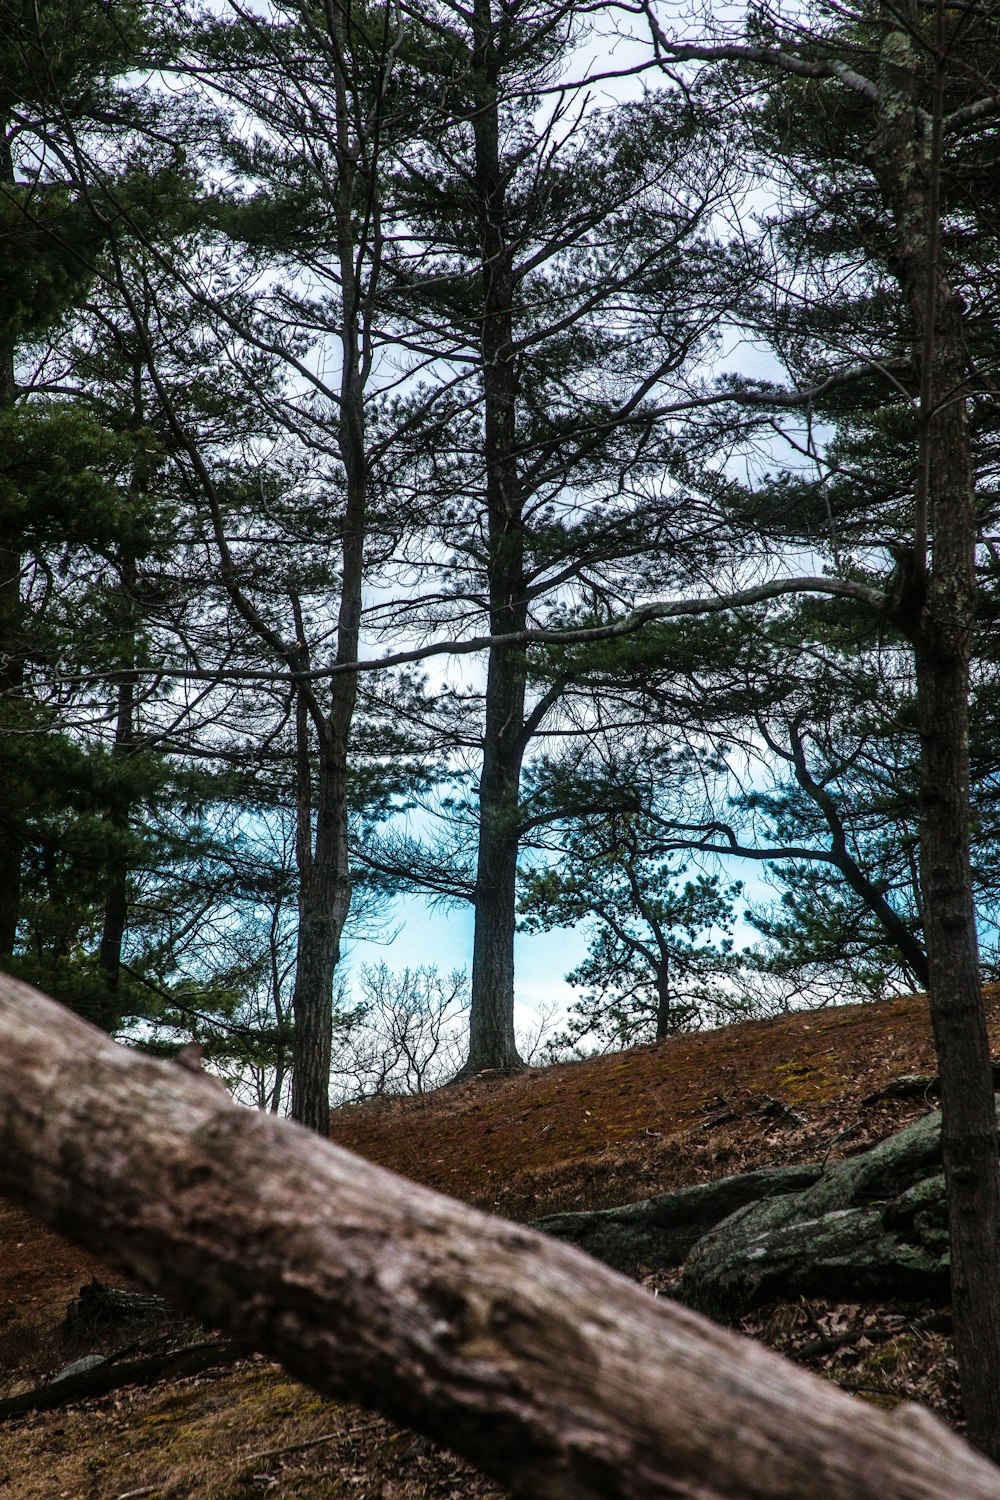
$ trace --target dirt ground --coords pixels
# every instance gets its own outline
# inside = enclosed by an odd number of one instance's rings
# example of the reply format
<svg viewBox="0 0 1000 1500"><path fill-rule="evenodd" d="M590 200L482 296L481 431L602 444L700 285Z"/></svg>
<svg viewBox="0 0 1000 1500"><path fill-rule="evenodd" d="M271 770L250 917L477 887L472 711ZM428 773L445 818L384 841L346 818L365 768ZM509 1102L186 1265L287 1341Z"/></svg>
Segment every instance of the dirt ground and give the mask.
<svg viewBox="0 0 1000 1500"><path fill-rule="evenodd" d="M568 1208L609 1206L759 1166L850 1155L930 1109L937 1097L873 1098L898 1076L936 1072L926 997L908 996L880 1003L824 1009L688 1035L605 1057L525 1072L512 1078L484 1078L423 1097L389 1100L336 1112L331 1136L341 1145L431 1187L521 1220ZM1000 985L987 991L992 1041L1000 1048Z"/></svg>

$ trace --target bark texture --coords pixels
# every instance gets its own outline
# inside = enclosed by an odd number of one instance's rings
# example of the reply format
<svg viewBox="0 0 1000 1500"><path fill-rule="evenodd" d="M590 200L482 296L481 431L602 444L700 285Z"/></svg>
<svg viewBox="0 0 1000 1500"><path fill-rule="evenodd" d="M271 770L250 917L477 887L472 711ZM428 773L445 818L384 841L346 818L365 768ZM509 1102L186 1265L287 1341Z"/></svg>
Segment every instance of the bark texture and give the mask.
<svg viewBox="0 0 1000 1500"><path fill-rule="evenodd" d="M500 46L490 0L476 0L473 8L474 186L480 246L481 346L484 418L488 605L491 635L521 632L527 627L524 497L517 459L518 381L513 333L514 249L508 241L508 173L501 162L500 83ZM486 1070L511 1070L523 1066L514 1036L514 954L520 777L525 745L526 648L522 644L491 647L487 668L483 756L480 779L478 854L474 900L475 922L471 979L469 1056L459 1078Z"/></svg>
<svg viewBox="0 0 1000 1500"><path fill-rule="evenodd" d="M894 268L910 310L916 366L920 375L919 441L913 548L894 621L913 644L921 738L920 797L920 868L932 1023L941 1076L942 1144L948 1192L955 1344L970 1439L996 1460L1000 1457L1000 1187L990 1052L982 996L970 850L969 725L970 668L976 607L975 555L977 524L972 443L966 399L967 381L962 302L951 286L940 248L941 116L945 47L936 55L933 107L923 118L917 112L923 61L891 7L885 5L875 171L895 228Z"/></svg>
<svg viewBox="0 0 1000 1500"><path fill-rule="evenodd" d="M126 1050L22 983L0 978L0 1044L6 1058L0 1108L0 1186L54 1225L164 1292L172 1301L274 1356L320 1391L364 1402L445 1442L523 1496L659 1500L997 1500L1000 1472L933 1418L912 1407L890 1414L865 1406L766 1350L648 1294L577 1252L527 1229L487 1217L376 1168L291 1123L234 1107L208 1078Z"/></svg>
<svg viewBox="0 0 1000 1500"><path fill-rule="evenodd" d="M24 669L22 632L21 577L22 559L17 539L5 517L3 531L0 535L0 711L4 716L15 711L23 690ZM20 799L12 763L0 791L0 955L10 956L14 949L20 912L23 849L22 834L17 814ZM14 406L17 392L14 362L15 349L12 338L0 341L0 411L7 412ZM9 145L4 134L0 132L0 180L7 184L14 181Z"/></svg>

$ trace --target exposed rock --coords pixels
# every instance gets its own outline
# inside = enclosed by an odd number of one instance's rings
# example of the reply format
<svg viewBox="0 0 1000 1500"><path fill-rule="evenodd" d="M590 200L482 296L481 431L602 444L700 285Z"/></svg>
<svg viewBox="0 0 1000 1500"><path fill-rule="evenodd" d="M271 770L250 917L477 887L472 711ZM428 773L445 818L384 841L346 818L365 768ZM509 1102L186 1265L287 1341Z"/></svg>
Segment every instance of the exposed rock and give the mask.
<svg viewBox="0 0 1000 1500"><path fill-rule="evenodd" d="M776 1296L821 1295L832 1297L925 1297L947 1292L949 1267L947 1222L940 1142L940 1112L934 1112L860 1156L830 1165L804 1192L757 1203L719 1223L693 1248L685 1265L679 1294L686 1303L718 1317L734 1317Z"/></svg>
<svg viewBox="0 0 1000 1500"><path fill-rule="evenodd" d="M51 1377L49 1384L54 1384L88 1372L106 1364L107 1360L106 1356L95 1354L91 1354L76 1360L64 1367Z"/></svg>
<svg viewBox="0 0 1000 1500"><path fill-rule="evenodd" d="M534 1226L549 1234L571 1242L615 1269L632 1273L639 1264L653 1270L682 1264L689 1251L711 1228L740 1209L775 1196L800 1193L820 1176L819 1166L794 1166L769 1170L765 1169L657 1196L614 1209L556 1214L536 1220Z"/></svg>

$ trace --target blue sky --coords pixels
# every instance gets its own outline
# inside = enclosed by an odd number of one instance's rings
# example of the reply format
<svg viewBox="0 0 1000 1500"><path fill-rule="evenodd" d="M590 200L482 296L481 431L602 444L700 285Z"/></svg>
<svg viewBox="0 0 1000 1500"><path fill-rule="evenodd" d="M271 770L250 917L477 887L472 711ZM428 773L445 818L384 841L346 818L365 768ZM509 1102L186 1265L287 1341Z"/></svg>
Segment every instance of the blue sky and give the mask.
<svg viewBox="0 0 1000 1500"><path fill-rule="evenodd" d="M473 931L472 906L445 908L418 896L405 896L396 902L394 923L383 940L359 939L349 944L350 967L385 962L391 970L434 965L443 972L459 969L471 970ZM580 929L535 935L518 934L515 947L515 1009L517 1026L529 1030L538 1007L555 1001L567 1007L575 993L565 982L564 975L576 965L586 952L586 942Z"/></svg>
<svg viewBox="0 0 1000 1500"><path fill-rule="evenodd" d="M470 904L451 907L433 904L422 896L410 895L398 898L382 939L358 938L346 945L350 968L383 962L393 971L434 965L444 974L458 968L471 972L474 915ZM565 981L565 975L578 965L587 951L587 941L582 926L539 934L518 934L515 943L515 1023L518 1029L529 1033L537 1022L538 1009L550 1007L554 1002L566 1010L577 994ZM760 905L773 899L774 891L766 884L761 863L735 859L724 863L723 874L726 879L744 881L744 896L738 907L742 911L747 901ZM735 934L738 946L753 943L759 936L740 919Z"/></svg>

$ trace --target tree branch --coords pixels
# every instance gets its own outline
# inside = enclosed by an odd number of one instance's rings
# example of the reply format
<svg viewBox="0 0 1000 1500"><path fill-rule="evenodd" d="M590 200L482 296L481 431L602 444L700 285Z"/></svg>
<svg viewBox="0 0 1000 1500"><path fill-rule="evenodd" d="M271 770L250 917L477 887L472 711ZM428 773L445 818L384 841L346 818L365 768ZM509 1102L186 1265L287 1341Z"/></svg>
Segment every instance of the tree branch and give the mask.
<svg viewBox="0 0 1000 1500"><path fill-rule="evenodd" d="M830 858L851 889L875 916L920 985L926 988L929 983L929 973L926 953L906 923L874 882L869 879L848 848L847 832L835 800L828 790L813 777L808 767L805 748L799 726L794 723L788 726L795 780L823 815L831 836Z"/></svg>
<svg viewBox="0 0 1000 1500"><path fill-rule="evenodd" d="M340 663L288 674L248 669L221 669L159 668L163 675L186 679L312 682L345 673L379 671L440 656L473 654L498 646L529 645L583 645L621 638L661 620L714 614L747 607L776 598L808 593L852 599L876 611L882 611L886 602L884 593L848 579L817 576L792 579L781 579L729 594L646 604L605 625L575 628L532 628L508 633L434 642L374 659Z"/></svg>
<svg viewBox="0 0 1000 1500"><path fill-rule="evenodd" d="M647 3L643 7L651 29L657 50L674 60L719 61L733 60L758 63L800 76L819 78L827 77L834 78L872 103L879 103L879 89L873 81L860 74L839 58L807 59L781 48L728 43L706 44L673 43L667 38L653 13L651 5Z"/></svg>

